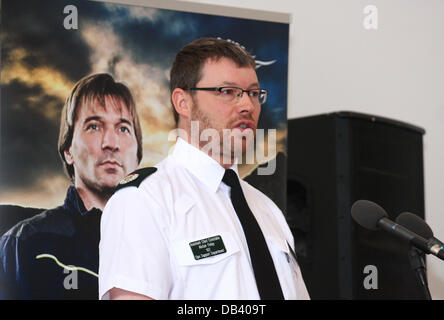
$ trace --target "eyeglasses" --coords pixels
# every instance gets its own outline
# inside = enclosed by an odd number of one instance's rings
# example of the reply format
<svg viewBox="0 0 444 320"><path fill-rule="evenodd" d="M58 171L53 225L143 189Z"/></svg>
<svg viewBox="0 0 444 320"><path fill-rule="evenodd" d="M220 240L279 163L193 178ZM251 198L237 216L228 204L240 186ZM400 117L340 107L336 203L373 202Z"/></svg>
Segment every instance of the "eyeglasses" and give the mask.
<svg viewBox="0 0 444 320"><path fill-rule="evenodd" d="M253 89L245 90L241 88L235 87L205 87L203 88L190 88L186 90L194 90L213 91L217 92L217 96L223 101L229 103L237 103L242 97L244 92L246 92L250 98L254 105L260 105L266 102L268 91L264 89Z"/></svg>

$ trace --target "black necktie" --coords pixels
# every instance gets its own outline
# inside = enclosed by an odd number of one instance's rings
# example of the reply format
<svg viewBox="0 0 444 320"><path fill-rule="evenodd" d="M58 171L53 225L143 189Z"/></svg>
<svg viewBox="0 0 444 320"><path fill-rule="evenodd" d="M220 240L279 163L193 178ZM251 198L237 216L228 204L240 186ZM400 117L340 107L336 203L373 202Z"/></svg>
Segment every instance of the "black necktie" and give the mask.
<svg viewBox="0 0 444 320"><path fill-rule="evenodd" d="M240 221L245 234L258 290L261 299L270 300L284 299L282 291L272 258L266 243L262 232L256 220L247 203L238 178L236 174L232 169L226 170L222 181L226 184L231 187L231 201Z"/></svg>

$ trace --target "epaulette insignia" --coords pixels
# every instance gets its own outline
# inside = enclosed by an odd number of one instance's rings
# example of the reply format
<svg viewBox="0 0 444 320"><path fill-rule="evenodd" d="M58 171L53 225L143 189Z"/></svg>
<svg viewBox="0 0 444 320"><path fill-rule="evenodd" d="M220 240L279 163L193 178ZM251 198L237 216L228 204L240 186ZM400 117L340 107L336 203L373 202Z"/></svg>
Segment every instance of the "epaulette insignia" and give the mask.
<svg viewBox="0 0 444 320"><path fill-rule="evenodd" d="M153 167L145 167L147 168L142 168L135 171L123 178L115 188L114 192L115 192L123 188L130 186L134 186L138 187L145 178L157 171L157 168Z"/></svg>

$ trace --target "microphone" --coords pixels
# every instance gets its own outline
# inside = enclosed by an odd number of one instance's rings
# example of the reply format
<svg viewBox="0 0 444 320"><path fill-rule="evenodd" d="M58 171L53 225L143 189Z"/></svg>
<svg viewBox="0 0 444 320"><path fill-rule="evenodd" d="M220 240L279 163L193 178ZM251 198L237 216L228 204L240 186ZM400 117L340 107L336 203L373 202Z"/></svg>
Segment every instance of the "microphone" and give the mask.
<svg viewBox="0 0 444 320"><path fill-rule="evenodd" d="M403 212L397 217L396 222L401 225L416 233L427 240L427 244L430 251L435 255L440 256L444 255L444 245L441 241L434 237L433 232L429 225L421 218L413 213L407 212Z"/></svg>
<svg viewBox="0 0 444 320"><path fill-rule="evenodd" d="M367 200L358 200L352 205L351 212L353 218L358 224L367 229L374 230L379 230L381 229L389 232L411 243L412 245L428 254L431 253L444 260L444 252L431 251L427 240L421 236L409 230L387 218L389 216L384 209L375 203Z"/></svg>
<svg viewBox="0 0 444 320"><path fill-rule="evenodd" d="M425 297L428 300L432 300L431 294L428 285L427 277L426 272L426 266L424 260L425 254L416 248L412 247L409 251L408 255L411 267L416 273L424 291ZM417 216L410 213L406 212L401 214L397 216L396 222L400 224L418 234L426 239L433 237L433 233L430 227L421 219ZM432 246L428 245L429 249Z"/></svg>

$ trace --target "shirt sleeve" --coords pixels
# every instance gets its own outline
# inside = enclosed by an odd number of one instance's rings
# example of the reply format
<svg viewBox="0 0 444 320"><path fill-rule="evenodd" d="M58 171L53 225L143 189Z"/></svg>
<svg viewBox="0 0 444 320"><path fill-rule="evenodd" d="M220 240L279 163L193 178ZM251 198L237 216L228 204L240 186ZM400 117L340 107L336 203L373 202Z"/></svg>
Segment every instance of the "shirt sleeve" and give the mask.
<svg viewBox="0 0 444 320"><path fill-rule="evenodd" d="M107 299L108 291L114 287L140 294L156 299L167 299L171 284L171 276L168 248L160 221L165 212L144 190L134 187L127 187L116 192L110 199L105 207L101 221L101 238L99 246L99 299Z"/></svg>

